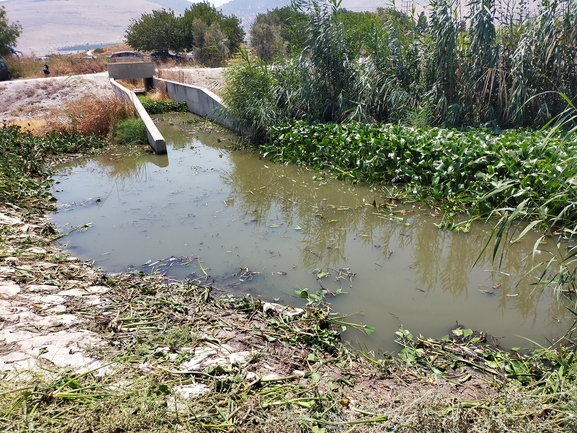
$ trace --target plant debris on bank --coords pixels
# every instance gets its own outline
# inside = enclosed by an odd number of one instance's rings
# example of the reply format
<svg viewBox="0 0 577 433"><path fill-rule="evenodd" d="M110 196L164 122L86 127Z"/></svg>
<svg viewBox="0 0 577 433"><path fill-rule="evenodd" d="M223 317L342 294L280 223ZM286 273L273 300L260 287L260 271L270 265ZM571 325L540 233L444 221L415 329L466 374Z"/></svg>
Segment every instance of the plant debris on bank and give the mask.
<svg viewBox="0 0 577 433"><path fill-rule="evenodd" d="M0 388L0 431L77 432L251 431L256 432L441 432L481 432L494 431L557 432L577 430L576 410L577 400L575 347L569 336L553 346L528 353L502 351L486 343L484 334L458 328L441 341L415 337L406 329L397 331L400 353L395 357L351 350L339 338L342 321L322 302L300 311L247 297L239 299L193 282L164 281L158 276L130 275L108 275L65 255L51 244L58 235L43 216L50 206L48 161L69 152L87 152L102 145L100 139L63 135L37 137L5 125L0 132L5 147L1 162L0 194L3 202L0 218L0 357L2 361ZM42 335L47 343L27 353L28 367L9 355L23 353L26 342ZM56 350L58 340L77 331L91 347L72 346ZM62 367L61 361L77 356L79 351L88 362L86 368Z"/></svg>

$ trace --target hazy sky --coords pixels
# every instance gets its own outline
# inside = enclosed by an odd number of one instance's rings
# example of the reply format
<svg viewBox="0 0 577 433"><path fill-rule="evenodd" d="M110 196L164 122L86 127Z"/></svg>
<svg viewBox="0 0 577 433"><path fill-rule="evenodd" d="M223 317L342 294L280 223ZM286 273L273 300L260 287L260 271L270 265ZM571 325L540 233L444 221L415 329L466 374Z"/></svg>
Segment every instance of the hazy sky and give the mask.
<svg viewBox="0 0 577 433"><path fill-rule="evenodd" d="M216 7L220 6L225 3L229 2L231 0L211 0L210 3L211 3ZM187 0L192 3L197 3L203 0ZM3 0L0 0L1 1Z"/></svg>

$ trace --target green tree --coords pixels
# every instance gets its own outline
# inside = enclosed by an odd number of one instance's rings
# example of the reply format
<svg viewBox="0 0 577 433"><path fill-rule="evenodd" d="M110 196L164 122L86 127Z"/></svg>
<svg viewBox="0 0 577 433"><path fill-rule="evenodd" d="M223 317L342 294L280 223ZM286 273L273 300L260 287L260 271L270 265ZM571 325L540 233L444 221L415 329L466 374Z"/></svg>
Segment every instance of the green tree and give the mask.
<svg viewBox="0 0 577 433"><path fill-rule="evenodd" d="M299 11L289 6L278 9L274 9L271 13L278 17L281 23L281 37L286 46L288 53L296 53L303 49L307 42L307 34L306 30L309 20L309 19L306 13Z"/></svg>
<svg viewBox="0 0 577 433"><path fill-rule="evenodd" d="M195 58L201 64L211 67L219 67L230 55L228 40L218 24L208 25L199 19L195 19L192 23L191 28L193 37L196 42L194 50Z"/></svg>
<svg viewBox="0 0 577 433"><path fill-rule="evenodd" d="M182 52L185 47L185 42L179 17L175 16L174 11L162 9L153 11L149 14L143 14L139 19L133 19L126 32L125 36L127 44L136 50L149 51L155 51L161 55L168 55L169 51Z"/></svg>
<svg viewBox="0 0 577 433"><path fill-rule="evenodd" d="M9 23L6 12L3 6L0 9L0 56L10 54L10 50L7 45L15 45L16 40L20 35L22 28L18 23Z"/></svg>
<svg viewBox="0 0 577 433"><path fill-rule="evenodd" d="M194 5L187 9L181 19L181 26L185 47L190 50L194 50L196 59L203 64L217 65L237 52L244 40L245 33L240 24L240 20L234 16L226 16L212 5L205 1Z"/></svg>
<svg viewBox="0 0 577 433"><path fill-rule="evenodd" d="M250 30L250 44L254 49L257 56L261 59L267 61L272 59L277 54L283 55L284 47L283 41L281 37L281 23L279 17L273 14L268 13L266 14L258 14Z"/></svg>
<svg viewBox="0 0 577 433"><path fill-rule="evenodd" d="M307 14L300 12L289 6L281 8L276 8L263 14L259 14L250 29L251 41L251 45L260 59L267 60L271 60L276 52L283 55L299 52L305 47L307 40L307 32L308 18Z"/></svg>

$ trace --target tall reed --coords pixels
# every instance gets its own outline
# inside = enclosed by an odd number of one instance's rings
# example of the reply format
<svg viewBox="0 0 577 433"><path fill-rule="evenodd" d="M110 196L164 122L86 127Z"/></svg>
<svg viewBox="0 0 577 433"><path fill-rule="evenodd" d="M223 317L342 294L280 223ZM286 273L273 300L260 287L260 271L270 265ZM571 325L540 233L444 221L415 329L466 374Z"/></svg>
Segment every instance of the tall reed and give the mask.
<svg viewBox="0 0 577 433"><path fill-rule="evenodd" d="M274 112L266 115L268 120L281 121L291 118L337 122L356 121L379 122L402 122L433 125L464 126L486 125L503 128L544 125L564 111L565 103L550 91L561 92L574 102L577 98L577 0L539 0L533 15L529 15L526 1L514 4L506 0L472 0L461 10L453 0L433 0L430 4L429 26L417 25L415 17L404 17L404 28L395 24L402 13L396 12L381 23L377 22L367 31L355 31L350 19L336 1L324 3L311 0L303 4L294 4L308 14L309 22L307 29L308 43L303 51L285 59L275 59L262 73L244 77L242 89L235 85L239 76L254 67L254 59L245 56L228 75L229 85L223 97L235 115L245 118L249 125L254 122L248 119L256 104L261 105ZM246 88L267 91L251 95ZM258 84L245 80L261 80Z"/></svg>

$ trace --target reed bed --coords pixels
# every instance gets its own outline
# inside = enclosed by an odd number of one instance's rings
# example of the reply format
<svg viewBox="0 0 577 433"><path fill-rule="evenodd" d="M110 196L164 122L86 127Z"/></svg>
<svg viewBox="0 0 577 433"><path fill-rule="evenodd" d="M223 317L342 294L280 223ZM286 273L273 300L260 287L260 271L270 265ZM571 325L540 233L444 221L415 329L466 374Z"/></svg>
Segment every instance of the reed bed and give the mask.
<svg viewBox="0 0 577 433"><path fill-rule="evenodd" d="M538 1L533 15L529 14L526 2L472 0L463 8L454 0L435 0L430 3L430 15L427 25L418 25L415 16L399 20L407 26L401 26L394 20L376 22L364 32L354 32L346 18L348 12L338 9L338 2L329 2L327 8L313 0L302 5L309 18L307 48L287 58L264 63L245 53L227 73L228 87L222 96L233 114L260 139L265 138L269 127L291 119L311 121L397 123L454 127L467 126L484 126L492 128L532 127L544 125L561 114L567 106L562 94L573 102L577 96L577 0Z"/></svg>

